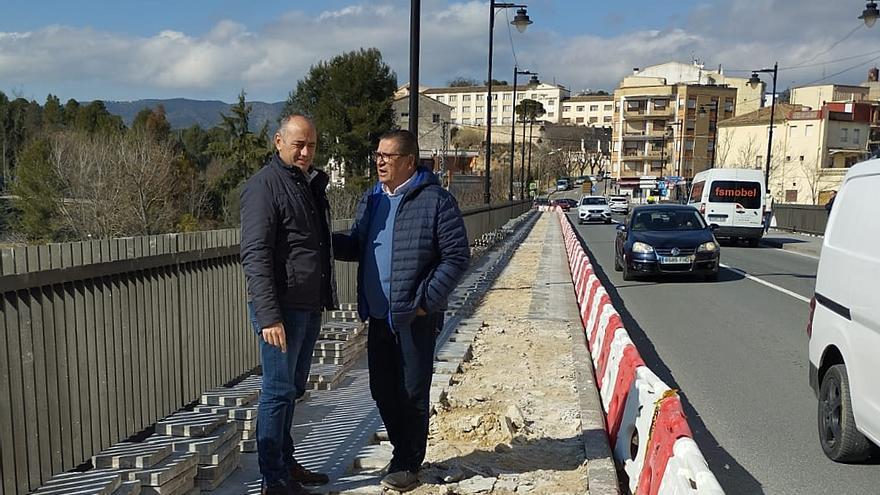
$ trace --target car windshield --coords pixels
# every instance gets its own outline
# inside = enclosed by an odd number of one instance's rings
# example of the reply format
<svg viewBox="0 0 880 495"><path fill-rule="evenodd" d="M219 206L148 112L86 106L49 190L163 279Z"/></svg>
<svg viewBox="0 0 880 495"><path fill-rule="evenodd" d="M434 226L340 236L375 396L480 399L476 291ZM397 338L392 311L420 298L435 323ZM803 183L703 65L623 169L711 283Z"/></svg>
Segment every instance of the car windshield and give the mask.
<svg viewBox="0 0 880 495"><path fill-rule="evenodd" d="M610 197L610 201L613 202L628 202L627 198L626 197L618 196L616 197Z"/></svg>
<svg viewBox="0 0 880 495"><path fill-rule="evenodd" d="M667 231L690 230L701 230L706 228L704 221L697 211L693 210L650 210L636 213L632 219L631 230L636 231Z"/></svg>
<svg viewBox="0 0 880 495"><path fill-rule="evenodd" d="M588 197L586 198L582 198L581 205L603 205L607 204L605 198L599 197Z"/></svg>

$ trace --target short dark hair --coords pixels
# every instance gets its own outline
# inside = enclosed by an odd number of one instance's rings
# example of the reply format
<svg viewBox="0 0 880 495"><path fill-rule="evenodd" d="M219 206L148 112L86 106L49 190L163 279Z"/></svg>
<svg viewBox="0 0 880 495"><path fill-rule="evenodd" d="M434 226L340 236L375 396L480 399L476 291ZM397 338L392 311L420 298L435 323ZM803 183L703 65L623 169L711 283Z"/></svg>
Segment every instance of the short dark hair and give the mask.
<svg viewBox="0 0 880 495"><path fill-rule="evenodd" d="M397 144L398 150L401 154L414 157L416 163L418 163L420 149L416 136L410 131L402 129L390 131L381 136L380 141L385 140L394 140Z"/></svg>

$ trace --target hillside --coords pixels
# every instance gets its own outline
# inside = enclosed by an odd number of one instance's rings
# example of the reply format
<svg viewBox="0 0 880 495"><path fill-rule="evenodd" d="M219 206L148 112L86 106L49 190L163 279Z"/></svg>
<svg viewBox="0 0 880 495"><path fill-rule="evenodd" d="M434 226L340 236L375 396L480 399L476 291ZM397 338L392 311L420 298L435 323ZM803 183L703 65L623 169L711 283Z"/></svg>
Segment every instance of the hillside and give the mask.
<svg viewBox="0 0 880 495"><path fill-rule="evenodd" d="M128 102L114 101L104 101L108 111L123 118L126 125L130 125L137 114L144 108L152 108L160 104L164 106L168 120L174 129L185 128L197 124L206 129L213 127L221 122L220 112L229 114L229 108L233 105L219 101L205 101L180 98L173 99L147 99ZM264 122L269 122L270 133L274 128L283 109L284 102L271 103L259 102L249 102L252 106L250 125L252 131L256 131L260 129Z"/></svg>

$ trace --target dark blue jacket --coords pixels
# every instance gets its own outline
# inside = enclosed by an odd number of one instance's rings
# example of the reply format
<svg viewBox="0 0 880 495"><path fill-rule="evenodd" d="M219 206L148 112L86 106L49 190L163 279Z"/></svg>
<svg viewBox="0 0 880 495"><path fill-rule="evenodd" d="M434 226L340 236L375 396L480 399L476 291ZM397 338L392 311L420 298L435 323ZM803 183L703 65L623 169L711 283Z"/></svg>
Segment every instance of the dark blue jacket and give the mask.
<svg viewBox="0 0 880 495"><path fill-rule="evenodd" d="M330 233L330 212L325 190L330 179L324 172L314 169L311 180L298 168L285 166L276 153L264 167L247 180L241 192L241 261L247 280L249 299L253 305L258 323L263 328L281 321L281 309L317 311L336 307L336 293Z"/></svg>
<svg viewBox="0 0 880 495"><path fill-rule="evenodd" d="M393 229L389 322L394 331L407 330L419 307L429 313L436 313L446 309L448 296L458 284L469 266L470 253L466 229L457 203L452 195L442 188L438 180L429 169L418 167L412 184L399 205ZM333 234L334 258L345 261L363 261L372 213L379 198L385 193L378 182L359 202L354 222L350 234ZM364 292L362 263L358 270L358 308L361 319L367 320L369 313Z"/></svg>

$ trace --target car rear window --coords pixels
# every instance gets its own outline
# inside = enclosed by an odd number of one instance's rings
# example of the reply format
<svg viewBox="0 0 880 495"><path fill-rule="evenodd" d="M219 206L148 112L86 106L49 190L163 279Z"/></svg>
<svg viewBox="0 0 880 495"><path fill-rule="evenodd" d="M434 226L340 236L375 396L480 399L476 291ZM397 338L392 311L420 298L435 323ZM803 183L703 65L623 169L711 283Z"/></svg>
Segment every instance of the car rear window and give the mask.
<svg viewBox="0 0 880 495"><path fill-rule="evenodd" d="M690 202L700 202L701 200L705 184L705 181L698 181L700 182L695 182L692 186L690 197Z"/></svg>
<svg viewBox="0 0 880 495"><path fill-rule="evenodd" d="M665 231L688 230L703 230L706 226L702 216L695 210L649 210L639 212L633 217L631 225L631 230L636 231Z"/></svg>
<svg viewBox="0 0 880 495"><path fill-rule="evenodd" d="M761 209L761 186L759 182L736 181L713 181L710 187L709 201L717 203L738 203L747 209Z"/></svg>
<svg viewBox="0 0 880 495"><path fill-rule="evenodd" d="M582 205L603 205L607 204L605 198L598 197L594 198L593 198L587 197L589 198L583 198L581 202Z"/></svg>

